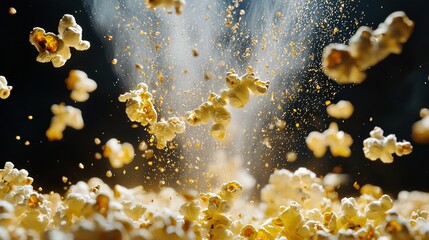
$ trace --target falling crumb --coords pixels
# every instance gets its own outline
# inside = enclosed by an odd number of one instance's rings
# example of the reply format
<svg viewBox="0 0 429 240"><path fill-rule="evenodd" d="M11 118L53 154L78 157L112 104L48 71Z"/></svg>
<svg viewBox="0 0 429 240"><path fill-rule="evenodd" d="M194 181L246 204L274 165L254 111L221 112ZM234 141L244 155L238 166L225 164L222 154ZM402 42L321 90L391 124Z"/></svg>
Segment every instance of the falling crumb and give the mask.
<svg viewBox="0 0 429 240"><path fill-rule="evenodd" d="M29 120L32 120L33 118L32 114L31 116L30 114L28 117Z"/></svg>
<svg viewBox="0 0 429 240"><path fill-rule="evenodd" d="M8 11L10 13L8 14L14 15L18 12L17 11L14 7L10 7Z"/></svg>
<svg viewBox="0 0 429 240"><path fill-rule="evenodd" d="M94 155L94 157L97 161L98 160L102 159L102 154L98 152L97 151Z"/></svg>
<svg viewBox="0 0 429 240"><path fill-rule="evenodd" d="M106 172L106 177L110 178L111 177L113 176L112 172L109 170L107 171Z"/></svg>
<svg viewBox="0 0 429 240"><path fill-rule="evenodd" d="M62 176L62 181L63 183L67 183L68 179L66 176Z"/></svg>
<svg viewBox="0 0 429 240"><path fill-rule="evenodd" d="M361 189L360 188L360 185L356 182L354 182L353 187L357 190Z"/></svg>
<svg viewBox="0 0 429 240"><path fill-rule="evenodd" d="M143 142L140 142L138 148L140 151L144 151L148 149L148 146L146 142L145 141L141 141Z"/></svg>
<svg viewBox="0 0 429 240"><path fill-rule="evenodd" d="M286 161L289 162L295 162L297 159L297 154L294 152L287 152L286 155Z"/></svg>
<svg viewBox="0 0 429 240"><path fill-rule="evenodd" d="M245 10L241 9L243 10L240 10L239 14L242 15L246 14L245 13Z"/></svg>
<svg viewBox="0 0 429 240"><path fill-rule="evenodd" d="M101 140L98 138L94 138L94 143L97 145L101 144Z"/></svg>
<svg viewBox="0 0 429 240"><path fill-rule="evenodd" d="M24 145L27 146L31 145L29 144L31 143L27 140L28 141L25 141Z"/></svg>
<svg viewBox="0 0 429 240"><path fill-rule="evenodd" d="M107 38L106 39L109 41L113 40L113 36L109 35L105 37Z"/></svg>
<svg viewBox="0 0 429 240"><path fill-rule="evenodd" d="M198 57L199 55L198 49L194 48L192 50L192 54L194 57Z"/></svg>
<svg viewBox="0 0 429 240"><path fill-rule="evenodd" d="M116 62L118 62L116 58L114 58L113 60L112 58L111 64L113 64L114 65L118 63Z"/></svg>
<svg viewBox="0 0 429 240"><path fill-rule="evenodd" d="M82 163L78 163L80 164L78 165L80 169L84 169L84 165Z"/></svg>
<svg viewBox="0 0 429 240"><path fill-rule="evenodd" d="M21 138L18 134L15 138L16 140L20 140Z"/></svg>

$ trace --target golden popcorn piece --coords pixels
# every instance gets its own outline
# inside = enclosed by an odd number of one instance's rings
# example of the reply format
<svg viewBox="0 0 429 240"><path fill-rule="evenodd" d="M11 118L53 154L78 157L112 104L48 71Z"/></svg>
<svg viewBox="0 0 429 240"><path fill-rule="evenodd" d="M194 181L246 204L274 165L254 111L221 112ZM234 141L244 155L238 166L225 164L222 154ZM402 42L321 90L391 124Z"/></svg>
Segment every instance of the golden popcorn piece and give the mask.
<svg viewBox="0 0 429 240"><path fill-rule="evenodd" d="M170 8L174 8L177 15L180 15L183 11L184 7L186 4L185 0L146 0L146 1L150 7L154 10L158 7L163 7L167 9Z"/></svg>
<svg viewBox="0 0 429 240"><path fill-rule="evenodd" d="M415 142L424 144L429 143L429 109L427 108L422 108L420 111L420 116L422 119L416 122L412 125L412 137Z"/></svg>
<svg viewBox="0 0 429 240"><path fill-rule="evenodd" d="M410 142L403 140L402 142L398 142L394 134L389 134L387 137L383 136L384 132L381 128L376 126L370 133L370 137L363 141L363 150L365 157L373 161L380 159L384 163L392 163L394 159L393 156L394 152L398 156L407 155L411 153L413 148Z"/></svg>
<svg viewBox="0 0 429 240"><path fill-rule="evenodd" d="M67 106L63 103L58 104L51 105L51 110L54 115L51 120L50 127L46 130L46 135L49 141L60 140L63 138L63 132L67 126L71 127L77 130L84 128L84 123L81 112L80 110L71 106Z"/></svg>
<svg viewBox="0 0 429 240"><path fill-rule="evenodd" d="M89 93L93 92L97 87L97 83L93 80L89 78L85 72L78 70L70 70L69 75L66 79L65 81L66 83L67 89L71 90L70 98L75 101L82 102L86 101L89 97Z"/></svg>
<svg viewBox="0 0 429 240"><path fill-rule="evenodd" d="M8 83L5 77L4 76L0 76L0 98L3 99L7 99L10 95L10 91L11 91L13 87L7 85Z"/></svg>
<svg viewBox="0 0 429 240"><path fill-rule="evenodd" d="M328 106L327 106L326 110L329 116L333 117L337 119L347 119L353 114L354 108L351 102L342 100L335 104L331 104Z"/></svg>
<svg viewBox="0 0 429 240"><path fill-rule="evenodd" d="M177 117L172 117L167 120L162 120L151 125L150 125L149 129L149 133L154 135L156 137L157 143L156 147L159 149L163 149L167 146L167 142L172 141L175 137L177 133L182 133L186 130L185 122L181 120Z"/></svg>
<svg viewBox="0 0 429 240"><path fill-rule="evenodd" d="M351 154L350 146L352 145L353 141L352 137L348 134L342 131L339 131L337 123L332 122L327 130L322 133L315 131L311 132L306 138L306 143L308 148L312 151L315 156L319 158L324 156L328 147L329 147L331 152L332 156L336 157L340 156L341 157L349 157Z"/></svg>
<svg viewBox="0 0 429 240"><path fill-rule="evenodd" d="M126 143L120 143L117 139L113 138L109 140L108 140L104 146L103 152L103 156L108 158L110 163L113 168L120 168L127 164L131 163L133 161L134 157L134 150L133 146L129 143L125 142Z"/></svg>

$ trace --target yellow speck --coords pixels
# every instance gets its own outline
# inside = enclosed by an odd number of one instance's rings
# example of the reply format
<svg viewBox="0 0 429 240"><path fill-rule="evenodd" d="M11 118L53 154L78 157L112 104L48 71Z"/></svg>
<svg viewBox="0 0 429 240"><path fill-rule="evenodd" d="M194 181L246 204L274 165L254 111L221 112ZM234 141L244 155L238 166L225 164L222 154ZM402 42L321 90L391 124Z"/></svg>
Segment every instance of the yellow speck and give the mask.
<svg viewBox="0 0 429 240"><path fill-rule="evenodd" d="M8 14L14 15L18 12L17 11L14 7L10 7L8 12L10 13Z"/></svg>
<svg viewBox="0 0 429 240"><path fill-rule="evenodd" d="M84 169L84 165L81 163L79 163L79 167L80 169Z"/></svg>
<svg viewBox="0 0 429 240"><path fill-rule="evenodd" d="M62 181L63 183L67 183L68 179L66 176L62 176Z"/></svg>
<svg viewBox="0 0 429 240"><path fill-rule="evenodd" d="M299 125L301 124L297 123L295 124L296 128L299 128L301 126Z"/></svg>
<svg viewBox="0 0 429 240"><path fill-rule="evenodd" d="M107 171L106 172L106 177L110 178L111 177L113 176L112 172L109 170Z"/></svg>
<svg viewBox="0 0 429 240"><path fill-rule="evenodd" d="M331 102L330 100L326 100L325 103L326 106L328 106L332 103Z"/></svg>
<svg viewBox="0 0 429 240"><path fill-rule="evenodd" d="M16 140L20 140L22 138L18 135L14 138L16 138Z"/></svg>
<svg viewBox="0 0 429 240"><path fill-rule="evenodd" d="M30 144L31 143L27 140L28 141L25 141L24 145L29 146Z"/></svg>
<svg viewBox="0 0 429 240"><path fill-rule="evenodd" d="M116 62L118 62L116 58L112 59L111 63L114 65L118 63Z"/></svg>
<svg viewBox="0 0 429 240"><path fill-rule="evenodd" d="M28 117L29 120L32 120L33 118L32 114L31 116L30 114Z"/></svg>
<svg viewBox="0 0 429 240"><path fill-rule="evenodd" d="M94 142L97 146L98 145L101 143L101 140L98 138L94 138Z"/></svg>

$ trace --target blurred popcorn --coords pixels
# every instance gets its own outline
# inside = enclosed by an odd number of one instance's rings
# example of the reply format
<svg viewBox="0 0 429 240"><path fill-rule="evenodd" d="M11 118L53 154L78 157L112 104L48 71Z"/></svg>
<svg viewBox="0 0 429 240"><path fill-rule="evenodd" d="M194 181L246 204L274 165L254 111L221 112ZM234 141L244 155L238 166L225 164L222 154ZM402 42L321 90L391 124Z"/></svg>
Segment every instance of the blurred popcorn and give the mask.
<svg viewBox="0 0 429 240"><path fill-rule="evenodd" d="M402 46L409 38L414 28L414 22L408 18L404 12L398 11L389 15L383 23L381 23L377 29L373 31L368 27L363 27L359 28L355 35L350 38L349 45L339 44L331 44L325 47L323 54L323 69L326 75L340 84L353 83L361 83L366 77L365 70L381 61L390 54L400 54L402 51Z"/></svg>
<svg viewBox="0 0 429 240"><path fill-rule="evenodd" d="M7 99L10 95L10 91L12 90L12 86L9 86L7 85L8 83L5 77L4 76L0 76L0 98L3 99Z"/></svg>
<svg viewBox="0 0 429 240"><path fill-rule="evenodd" d="M75 101L82 102L86 101L89 97L89 93L94 91L97 87L97 86L96 82L89 78L85 72L78 70L71 70L68 77L65 81L68 89L72 91L70 95L70 98Z"/></svg>
<svg viewBox="0 0 429 240"><path fill-rule="evenodd" d="M148 87L145 83L141 83L137 85L136 90L131 90L131 91L121 95L118 98L120 102L126 102L126 113L129 119L134 122L139 122L143 126L150 124L154 124L157 120L157 113L153 104L153 98L152 94L148 91Z"/></svg>
<svg viewBox="0 0 429 240"><path fill-rule="evenodd" d="M158 7L173 8L175 8L176 14L179 15L183 12L183 9L186 3L185 0L146 0L149 5L152 9L154 9Z"/></svg>
<svg viewBox="0 0 429 240"><path fill-rule="evenodd" d="M416 122L412 125L412 137L415 142L420 143L429 143L429 109L427 108L422 108L420 111L420 116L422 119Z"/></svg>
<svg viewBox="0 0 429 240"><path fill-rule="evenodd" d="M332 156L337 157L337 156L344 157L349 157L351 154L350 146L352 145L353 141L352 137L348 134L342 131L338 131L338 126L336 123L332 122L327 130L322 133L314 131L309 134L306 139L306 143L309 149L314 153L315 157L319 158L325 155L327 149L329 146Z"/></svg>
<svg viewBox="0 0 429 240"><path fill-rule="evenodd" d="M185 123L177 117L172 117L167 120L168 121L162 120L153 124L149 126L149 132L155 136L157 140L157 145L155 146L159 149L163 149L167 146L167 142L172 141L175 137L177 132L178 133L182 133L184 132L186 128Z"/></svg>
<svg viewBox="0 0 429 240"><path fill-rule="evenodd" d="M50 32L46 33L44 29L39 27L36 27L31 31L29 40L32 45L34 45L39 53L36 60L43 63L48 62L52 62L53 66L57 68L63 66L67 60L71 58L70 47L72 47L79 51L86 50L90 47L90 42L82 40L82 28L76 23L75 18L71 15L65 14L59 23L58 29L59 33L58 36Z"/></svg>
<svg viewBox="0 0 429 240"><path fill-rule="evenodd" d="M335 104L331 104L328 106L327 106L326 110L329 116L339 119L347 119L353 114L354 108L351 102L342 100Z"/></svg>
<svg viewBox="0 0 429 240"><path fill-rule="evenodd" d="M370 137L364 140L363 143L364 146L363 149L365 157L373 161L380 159L384 163L392 163L394 159L392 155L394 153L399 156L411 154L412 150L412 146L409 142L404 140L401 142L397 142L396 136L394 134L390 134L385 137L383 136L384 132L380 127L375 127L370 133Z"/></svg>
<svg viewBox="0 0 429 240"><path fill-rule="evenodd" d="M80 110L71 106L67 106L63 103L57 104L51 105L51 110L54 115L52 118L50 126L46 132L47 139L51 141L56 140L61 140L63 137L63 132L67 126L71 127L78 130L82 129L84 126L82 115Z"/></svg>
<svg viewBox="0 0 429 240"><path fill-rule="evenodd" d="M127 164L131 163L133 161L134 157L134 150L133 146L129 143L126 142L121 144L117 139L113 138L106 142L106 143L104 147L103 154L103 156L108 158L112 167L115 168L120 168Z"/></svg>

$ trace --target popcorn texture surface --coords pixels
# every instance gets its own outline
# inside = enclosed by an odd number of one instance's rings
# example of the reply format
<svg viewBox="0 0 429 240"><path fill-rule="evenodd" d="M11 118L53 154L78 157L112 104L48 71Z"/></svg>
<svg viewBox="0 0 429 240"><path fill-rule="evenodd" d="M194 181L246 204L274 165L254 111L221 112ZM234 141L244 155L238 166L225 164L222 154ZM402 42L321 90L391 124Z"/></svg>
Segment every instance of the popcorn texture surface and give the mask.
<svg viewBox="0 0 429 240"><path fill-rule="evenodd" d="M402 142L398 142L394 134L389 134L387 137L383 136L384 132L380 127L375 127L370 133L370 137L364 140L363 145L364 145L363 149L365 157L373 161L380 159L384 163L392 163L394 159L393 156L394 152L398 156L409 155L412 151L412 145L407 141L403 140Z"/></svg>
<svg viewBox="0 0 429 240"><path fill-rule="evenodd" d="M126 102L126 113L129 119L134 122L139 122L143 126L150 124L154 124L157 120L157 113L153 104L153 98L152 94L148 91L148 87L145 83L141 83L137 85L136 90L131 90L131 91L121 95L118 98L120 102Z"/></svg>
<svg viewBox="0 0 429 240"><path fill-rule="evenodd" d="M328 147L329 147L331 152L332 156L349 157L351 154L350 146L352 145L353 141L352 137L348 134L342 131L339 131L337 123L332 122L327 130L322 133L315 131L311 132L307 137L305 141L306 141L307 147L313 152L315 156L320 158L324 156Z"/></svg>
<svg viewBox="0 0 429 240"><path fill-rule="evenodd" d="M348 45L340 44L331 44L325 47L323 54L323 69L326 75L340 84L354 83L358 84L365 80L366 76L365 70L381 61L391 54L400 54L402 51L402 46L409 38L414 28L414 22L408 18L404 12L398 11L389 15L384 22L380 24L378 28L374 31L370 28L365 26L358 29L354 36L351 37Z"/></svg>
<svg viewBox="0 0 429 240"><path fill-rule="evenodd" d="M326 109L328 115L337 119L347 119L353 114L354 108L351 102L342 100L335 104L330 104Z"/></svg>
<svg viewBox="0 0 429 240"><path fill-rule="evenodd" d="M133 146L129 143L125 142L126 143L120 143L117 139L113 138L106 142L106 143L104 147L103 154L103 156L108 158L110 163L113 168L120 168L127 164L131 163L133 161L134 157L134 150Z"/></svg>
<svg viewBox="0 0 429 240"><path fill-rule="evenodd" d="M78 70L71 70L68 77L65 81L68 89L72 91L70 95L70 98L75 101L82 102L86 101L89 97L89 93L94 91L97 87L97 85L95 81L89 78L85 72Z"/></svg>
<svg viewBox="0 0 429 240"><path fill-rule="evenodd" d="M59 104L55 104L51 106L51 110L54 115L51 120L50 127L47 129L46 134L48 140L52 141L57 140L61 140L63 137L63 132L67 126L71 127L77 130L84 128L84 123L81 112L78 108L75 108L71 106L67 106L63 103Z"/></svg>
<svg viewBox="0 0 429 240"><path fill-rule="evenodd" d="M7 99L10 95L10 91L12 90L12 86L8 86L8 83L5 77L4 76L0 76L0 98L3 99Z"/></svg>

